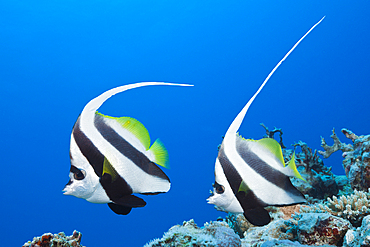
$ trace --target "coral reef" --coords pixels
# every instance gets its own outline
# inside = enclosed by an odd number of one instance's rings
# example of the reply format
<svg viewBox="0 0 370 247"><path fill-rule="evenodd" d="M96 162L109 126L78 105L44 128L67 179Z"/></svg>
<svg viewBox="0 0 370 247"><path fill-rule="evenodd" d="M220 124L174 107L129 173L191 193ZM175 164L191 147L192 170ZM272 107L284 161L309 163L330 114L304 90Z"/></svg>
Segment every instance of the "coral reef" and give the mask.
<svg viewBox="0 0 370 247"><path fill-rule="evenodd" d="M342 180L335 178L338 177L331 172L331 167L325 166L323 162L319 157L316 150L313 152L311 148L309 148L307 144L301 141L300 141L292 146L296 147L300 147L302 151L296 154L296 163L299 171L304 178L307 182L301 180L296 178L291 179L294 186L298 188L302 193L310 196L314 198L323 199L333 195L337 195L340 189L343 189L344 184L338 182ZM293 150L289 150L285 149L283 152L286 161L290 160Z"/></svg>
<svg viewBox="0 0 370 247"><path fill-rule="evenodd" d="M314 245L324 245L322 244L336 245L337 246L342 244L343 238L346 233L351 227L350 222L346 220L339 217L334 216L328 213L307 213L299 215L298 226L297 234L299 243L303 244Z"/></svg>
<svg viewBox="0 0 370 247"><path fill-rule="evenodd" d="M343 195L338 198L333 195L333 199L329 198L323 203L319 203L306 207L302 207L300 211L303 213L313 212L320 213L326 212L332 215L336 216L341 217L350 221L353 226L360 226L362 220L365 216L370 215L370 188L368 192L359 191L355 190L353 194L345 196Z"/></svg>
<svg viewBox="0 0 370 247"><path fill-rule="evenodd" d="M282 137L283 133L282 129L280 128L273 127L275 128L271 131L262 123L259 124L266 130L266 136L265 134L264 138L268 137L266 138L274 138L275 133L279 132L279 139L280 137L279 143L282 148L286 148L284 144L283 143Z"/></svg>
<svg viewBox="0 0 370 247"><path fill-rule="evenodd" d="M264 242L268 241L279 240L291 240L295 238L295 233L291 231L290 232L291 228L290 223L283 219L276 219L269 224L262 227L254 227L250 228L244 233L244 237L242 240L242 246L261 246Z"/></svg>
<svg viewBox="0 0 370 247"><path fill-rule="evenodd" d="M57 234L47 233L44 234L40 237L36 237L31 241L26 242L23 246L24 247L84 247L80 244L81 240L82 234L79 232L75 230L71 236L66 236L64 232L61 232Z"/></svg>
<svg viewBox="0 0 370 247"><path fill-rule="evenodd" d="M162 238L153 240L146 244L144 247L159 247L163 246L168 247L183 246L216 247L221 247L225 246L234 247L241 247L241 241L238 235L229 227L227 223L222 221L218 221L207 223L201 228L196 225L193 220L183 222L182 226L176 225L170 228L168 232L166 232Z"/></svg>
<svg viewBox="0 0 370 247"><path fill-rule="evenodd" d="M370 165L370 136L359 136L346 129L342 129L343 134L352 141L354 145L341 143L333 130L332 137L335 143L330 147L322 137L322 146L326 151L312 151L305 142L300 141L292 146L299 147L301 151L296 153L296 166L306 182L291 177L292 183L304 194L307 200L307 204L282 207L266 207L272 219L268 225L258 227L249 223L242 214L229 213L224 220L210 223L201 228L197 227L193 221L184 222L183 226L174 226L160 239L154 240L145 246L239 246L244 247L301 246L319 246L370 247ZM338 150L342 150L344 159L343 164L347 176L337 176L331 172L331 167L325 166L319 154L326 158ZM280 143L282 147L282 130L275 128L271 131L262 124L266 131L267 137L273 138L275 133L280 133ZM290 160L294 151L293 149L283 148L283 155L286 163ZM215 236L216 232L221 232L232 245L219 242ZM206 229L210 227L212 231Z"/></svg>
<svg viewBox="0 0 370 247"><path fill-rule="evenodd" d="M282 138L283 130L275 127L271 132L262 122L261 125L265 130L267 134L263 137L274 138L274 133L279 133L280 143L286 164L291 158L295 149L300 146L301 152L296 152L296 163L298 170L302 176L307 182L301 180L296 178L291 178L292 184L304 194L317 199L323 199L338 194L339 191L344 189L348 182L344 179L333 174L330 167L325 166L322 160L318 155L316 150L313 152L311 148L304 142L300 141L294 145L294 150L285 148Z"/></svg>
<svg viewBox="0 0 370 247"><path fill-rule="evenodd" d="M345 236L343 246L346 247L366 247L370 246L370 216L366 216L363 220L362 223L361 227L360 227L355 230L348 230Z"/></svg>
<svg viewBox="0 0 370 247"><path fill-rule="evenodd" d="M370 187L370 135L362 136L364 135L358 136L351 131L347 129L343 129L341 130L344 135L353 142L353 145L349 144L342 143L337 136L333 128L333 133L330 137L334 140L334 144L331 146L327 145L325 140L322 136L321 140L321 144L325 151L319 151L319 154L323 155L324 158L328 158L331 154L339 150L343 152L342 156L344 157L343 163L343 167L352 189L367 191Z"/></svg>

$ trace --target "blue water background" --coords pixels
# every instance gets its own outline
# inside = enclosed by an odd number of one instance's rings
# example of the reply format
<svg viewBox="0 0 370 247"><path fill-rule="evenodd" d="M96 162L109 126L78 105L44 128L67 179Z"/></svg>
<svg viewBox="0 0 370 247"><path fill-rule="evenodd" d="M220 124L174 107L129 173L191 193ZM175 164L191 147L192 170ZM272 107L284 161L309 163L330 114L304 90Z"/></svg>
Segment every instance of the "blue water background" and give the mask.
<svg viewBox="0 0 370 247"><path fill-rule="evenodd" d="M25 242L46 232L72 234L74 228L83 233L82 243L87 246L142 246L152 238L159 237L171 226L193 218L199 225L225 215L206 203L214 176L213 170L217 147L231 122L279 60L308 29L326 14L326 19L310 34L281 66L252 105L240 130L243 137L259 139L266 133L259 124L263 123L270 128L279 127L284 131L283 140L287 147L301 139L314 149L320 149L320 136L324 136L331 145L330 134L334 126L341 141L350 142L339 130L346 127L358 134L370 134L369 123L370 20L369 1L184 1L115 1L111 0L73 1L46 0L36 1L2 0L0 4L0 41L1 167L1 216L0 236L5 246L20 246ZM128 116L136 118L146 126L153 140L159 137L165 143L170 155L171 169L165 171L171 179L172 187L169 193L155 196L142 196L148 203L144 208L134 209L128 216L117 216L105 205L93 204L74 197L62 195L62 190L69 178L69 144L71 128L86 103L104 91L117 86L141 81L163 81L195 84L193 88L167 87L149 87L136 89L114 96L99 109L102 113L114 116ZM341 151L324 161L337 174L343 174Z"/></svg>

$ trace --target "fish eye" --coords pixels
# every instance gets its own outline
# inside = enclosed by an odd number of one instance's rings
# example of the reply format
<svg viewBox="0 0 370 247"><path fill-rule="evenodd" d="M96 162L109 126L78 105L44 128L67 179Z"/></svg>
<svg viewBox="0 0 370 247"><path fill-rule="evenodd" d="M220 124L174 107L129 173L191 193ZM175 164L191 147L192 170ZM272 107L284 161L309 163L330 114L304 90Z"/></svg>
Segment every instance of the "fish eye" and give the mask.
<svg viewBox="0 0 370 247"><path fill-rule="evenodd" d="M213 184L214 189L215 187L215 192L218 194L223 194L225 190L224 186L221 185L216 182Z"/></svg>
<svg viewBox="0 0 370 247"><path fill-rule="evenodd" d="M85 171L81 169L76 169L78 170L74 171L74 178L77 180L81 180L85 178L86 174L86 173Z"/></svg>

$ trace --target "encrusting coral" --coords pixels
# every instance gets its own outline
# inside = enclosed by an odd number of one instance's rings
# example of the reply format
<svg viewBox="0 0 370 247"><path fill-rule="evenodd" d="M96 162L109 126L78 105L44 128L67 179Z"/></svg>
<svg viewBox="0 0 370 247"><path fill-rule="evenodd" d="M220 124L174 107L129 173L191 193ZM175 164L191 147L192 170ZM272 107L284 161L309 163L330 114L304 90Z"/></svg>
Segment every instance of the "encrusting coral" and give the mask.
<svg viewBox="0 0 370 247"><path fill-rule="evenodd" d="M176 225L170 228L168 232L165 233L161 239L156 239L149 242L143 247L173 247L182 246L217 247L221 247L225 246L234 247L241 247L241 242L239 236L230 228L226 222L222 221L216 221L204 224L204 227L198 227L195 223L193 219L188 221L184 221L182 225Z"/></svg>
<svg viewBox="0 0 370 247"><path fill-rule="evenodd" d="M351 131L347 129L343 129L341 130L344 135L353 142L353 145L349 144L342 143L339 139L335 133L334 128L331 137L334 141L334 144L331 146L327 145L325 139L321 137L321 144L325 151L318 151L324 158L328 158L331 154L339 150L343 152L342 156L344 157L343 163L343 167L352 189L367 191L370 187L370 135L363 136L365 135L358 136Z"/></svg>
<svg viewBox="0 0 370 247"><path fill-rule="evenodd" d="M57 234L47 233L44 234L40 237L34 237L33 241L29 241L25 243L22 247L84 247L80 244L81 240L82 234L79 232L75 230L71 236L66 236L64 232L61 232Z"/></svg>

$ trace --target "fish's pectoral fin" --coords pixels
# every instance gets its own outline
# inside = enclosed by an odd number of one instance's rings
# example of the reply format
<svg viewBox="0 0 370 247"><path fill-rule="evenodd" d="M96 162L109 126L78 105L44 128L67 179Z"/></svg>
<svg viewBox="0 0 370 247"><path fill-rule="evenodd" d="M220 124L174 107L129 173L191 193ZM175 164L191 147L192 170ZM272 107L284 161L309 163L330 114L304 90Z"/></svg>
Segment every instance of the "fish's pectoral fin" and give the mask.
<svg viewBox="0 0 370 247"><path fill-rule="evenodd" d="M120 205L113 203L108 203L109 208L115 213L121 215L126 215L131 212L132 207L128 207Z"/></svg>
<svg viewBox="0 0 370 247"><path fill-rule="evenodd" d="M242 191L246 193L248 193L249 189L250 190L248 186L244 181L243 179L239 187L238 192Z"/></svg>
<svg viewBox="0 0 370 247"><path fill-rule="evenodd" d="M294 176L306 182L306 181L301 175L298 171L295 163L295 152L294 152L287 166L293 173Z"/></svg>
<svg viewBox="0 0 370 247"><path fill-rule="evenodd" d="M111 181L109 182L113 183L117 178L119 176L117 172L105 156L104 158L103 168L103 172L102 176L104 176L104 174L109 174L111 177Z"/></svg>
<svg viewBox="0 0 370 247"><path fill-rule="evenodd" d="M244 211L244 215L247 220L251 223L256 226L263 226L269 224L271 220L271 218L267 210L266 210L262 207L257 207L259 208L254 208Z"/></svg>
<svg viewBox="0 0 370 247"><path fill-rule="evenodd" d="M160 139L156 139L156 140L150 148L149 151L151 151L153 153L154 157L153 163L154 162L159 165L166 168L169 168L169 158L167 149L164 146L164 145Z"/></svg>

